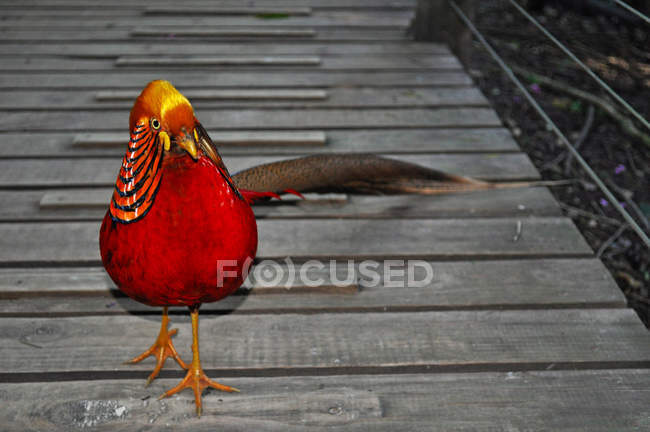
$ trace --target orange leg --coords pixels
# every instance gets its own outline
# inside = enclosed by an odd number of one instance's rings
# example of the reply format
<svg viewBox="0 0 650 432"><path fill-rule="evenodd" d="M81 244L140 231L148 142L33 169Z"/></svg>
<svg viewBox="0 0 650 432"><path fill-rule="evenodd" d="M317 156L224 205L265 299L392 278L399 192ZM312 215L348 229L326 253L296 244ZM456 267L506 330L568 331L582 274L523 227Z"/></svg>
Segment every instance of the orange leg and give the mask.
<svg viewBox="0 0 650 432"><path fill-rule="evenodd" d="M185 378L175 387L161 395L159 399L168 397L188 387L193 389L195 397L196 411L200 418L202 411L202 402L201 397L203 390L207 387L211 387L222 391L231 392L240 392L237 389L220 384L208 378L205 374L200 364L198 336L198 307L190 309L191 313L193 340L192 346L193 358L191 365Z"/></svg>
<svg viewBox="0 0 650 432"><path fill-rule="evenodd" d="M159 334L155 342L148 350L128 361L124 364L135 364L150 356L155 356L157 362L155 368L146 381L145 386L147 386L156 378L168 357L173 357L180 366L184 369L188 369L188 367L179 356L172 342L171 337L177 333L177 329L167 330L169 323L168 312L168 308L164 306L163 311L161 326Z"/></svg>

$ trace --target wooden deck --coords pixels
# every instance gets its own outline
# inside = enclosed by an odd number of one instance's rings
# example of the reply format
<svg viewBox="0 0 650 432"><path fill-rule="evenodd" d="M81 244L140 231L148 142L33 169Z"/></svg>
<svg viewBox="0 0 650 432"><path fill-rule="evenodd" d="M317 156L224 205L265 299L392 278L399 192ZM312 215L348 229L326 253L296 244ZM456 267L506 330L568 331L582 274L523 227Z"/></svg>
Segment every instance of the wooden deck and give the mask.
<svg viewBox="0 0 650 432"><path fill-rule="evenodd" d="M233 297L201 308L202 363L211 377L242 389L242 394L205 393L203 418L195 419L191 391L159 402L155 398L183 375L171 360L150 388L142 387L153 360L131 367L121 363L150 345L158 330L160 311L121 297L101 267L97 242L98 230L128 135L127 122L131 101L150 79L168 78L193 100L197 116L220 144L231 171L289 156L331 152L374 152L452 172L505 182L540 177L455 57L443 45L409 42L404 33L414 8L414 0L193 0L188 8L170 0L114 0L92 3L80 0L2 0L0 11L0 137L0 430L150 430L300 431L304 430L457 431L635 431L650 430L650 346L647 332L606 270L569 219L565 218L548 190L537 188L439 197L326 195L256 206L260 236L259 259L277 259L287 271L310 259L338 259L337 275L345 272L347 260L421 259L430 264L434 278L424 286L390 287L382 279L377 287L358 278L338 288L327 271L324 286L249 283ZM181 329L174 343L184 358L190 357L190 325L186 312L178 309L171 322Z"/></svg>

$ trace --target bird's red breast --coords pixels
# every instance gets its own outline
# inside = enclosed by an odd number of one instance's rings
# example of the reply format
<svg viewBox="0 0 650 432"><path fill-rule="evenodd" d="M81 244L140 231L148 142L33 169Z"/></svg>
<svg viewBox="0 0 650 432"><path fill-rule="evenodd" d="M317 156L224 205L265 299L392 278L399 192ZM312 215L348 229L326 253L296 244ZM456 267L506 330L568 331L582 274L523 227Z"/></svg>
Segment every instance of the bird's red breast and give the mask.
<svg viewBox="0 0 650 432"><path fill-rule="evenodd" d="M189 101L168 82L157 80L148 84L136 100L129 120L131 137L119 171L110 204L100 231L100 250L104 266L116 285L127 295L151 306L193 305L219 300L237 289L244 280L257 248L257 230L254 215L247 201L237 189L208 134L195 117Z"/></svg>
<svg viewBox="0 0 650 432"><path fill-rule="evenodd" d="M191 305L219 300L237 289L246 278L241 269L250 264L255 255L257 244L257 231L254 215L249 205L239 197L213 162L202 153L196 162L185 153L167 154L160 166L160 181L157 192L145 216L128 224L115 219L109 210L104 218L100 232L100 247L103 264L116 285L128 296L151 306L180 305Z"/></svg>

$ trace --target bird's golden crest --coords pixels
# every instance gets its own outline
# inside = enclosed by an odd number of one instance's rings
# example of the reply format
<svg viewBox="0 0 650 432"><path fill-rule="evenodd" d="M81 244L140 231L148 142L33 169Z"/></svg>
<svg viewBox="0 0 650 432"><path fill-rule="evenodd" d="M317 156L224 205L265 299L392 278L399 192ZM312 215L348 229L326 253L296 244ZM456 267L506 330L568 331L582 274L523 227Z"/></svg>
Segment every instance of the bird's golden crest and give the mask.
<svg viewBox="0 0 650 432"><path fill-rule="evenodd" d="M190 102L167 81L157 80L149 83L136 100L130 115L130 139L118 174L109 209L111 215L114 221L125 223L135 222L145 216L152 207L162 176L161 168L165 152L170 150L173 141L186 150L193 158L197 157L197 137L195 129L197 122Z"/></svg>

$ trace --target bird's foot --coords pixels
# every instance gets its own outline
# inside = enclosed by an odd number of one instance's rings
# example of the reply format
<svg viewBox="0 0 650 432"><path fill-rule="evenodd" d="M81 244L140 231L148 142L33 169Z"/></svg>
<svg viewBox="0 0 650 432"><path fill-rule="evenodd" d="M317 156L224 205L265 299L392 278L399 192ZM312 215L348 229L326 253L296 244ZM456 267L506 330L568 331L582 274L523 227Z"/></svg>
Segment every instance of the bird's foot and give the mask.
<svg viewBox="0 0 650 432"><path fill-rule="evenodd" d="M177 333L177 329L167 330L167 322L163 319L160 332L155 342L151 347L141 354L125 362L125 364L134 364L139 362L150 356L154 356L156 359L156 365L153 371L147 379L145 386L147 386L156 378L168 357L172 357L183 369L189 369L186 363L181 359L172 342L171 337Z"/></svg>
<svg viewBox="0 0 650 432"><path fill-rule="evenodd" d="M184 379L175 387L169 390L158 398L161 399L168 397L188 387L194 391L197 416L200 417L202 412L202 401L201 396L204 389L210 387L227 392L239 392L238 389L220 384L208 378L205 374L201 367L193 364Z"/></svg>

